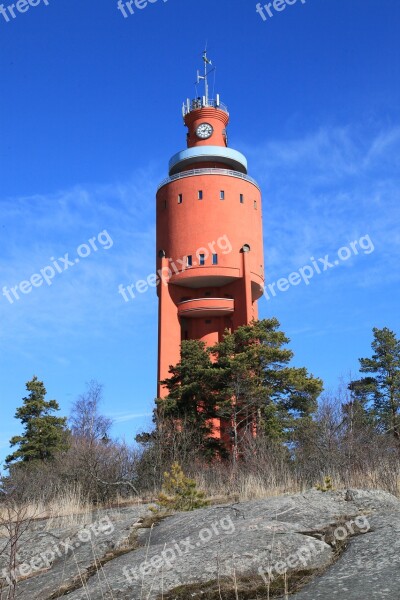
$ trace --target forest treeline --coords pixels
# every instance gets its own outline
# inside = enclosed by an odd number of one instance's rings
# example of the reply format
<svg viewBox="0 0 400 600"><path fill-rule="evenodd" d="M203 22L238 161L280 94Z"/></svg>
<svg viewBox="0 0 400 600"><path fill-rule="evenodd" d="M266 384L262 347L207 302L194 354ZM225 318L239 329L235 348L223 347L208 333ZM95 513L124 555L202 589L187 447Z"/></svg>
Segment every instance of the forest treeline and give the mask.
<svg viewBox="0 0 400 600"><path fill-rule="evenodd" d="M61 416L57 400L48 400L44 383L35 376L26 385L27 393L14 416L21 422L22 432L10 440L11 452L6 461L6 475L1 479L0 498L14 497L21 502L52 502L70 490L76 490L87 503L103 505L135 495L145 498L155 497L161 489L164 472L177 462L211 495L256 496L261 494L299 490L316 485L328 477L339 487L377 487L400 494L400 342L390 328L373 328L371 356L360 359L360 377L342 384L335 393L323 391L323 381L303 368L292 366L293 355L287 338L276 319L264 319L226 333L222 341L209 348L202 341L188 340L182 342L180 363L170 367L170 377L162 382L167 392L166 398L156 400L153 431L138 434L129 444L111 437L112 420L101 413L103 386L92 380L74 403L69 417Z"/></svg>

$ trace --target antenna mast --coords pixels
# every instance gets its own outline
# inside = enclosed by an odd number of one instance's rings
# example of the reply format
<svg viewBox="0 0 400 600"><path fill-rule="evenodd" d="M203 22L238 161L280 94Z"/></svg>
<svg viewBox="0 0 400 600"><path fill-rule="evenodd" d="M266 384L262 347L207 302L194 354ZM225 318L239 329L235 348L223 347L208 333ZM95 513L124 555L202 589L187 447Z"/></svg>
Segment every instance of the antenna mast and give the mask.
<svg viewBox="0 0 400 600"><path fill-rule="evenodd" d="M208 78L211 73L216 72L216 68L214 67L212 62L208 57L206 48L203 53L202 56L204 64L204 74L200 74L200 70L197 70L197 79L195 85L195 92L196 96L191 102L189 98L183 103L182 110L182 114L184 119L191 111L199 109L203 107L213 107L224 111L224 112L228 113L227 107L220 100L220 95L216 94L215 98L210 98L209 93L209 83ZM204 80L204 86L205 88L203 97L198 96L198 86L201 80ZM214 86L212 92L214 95L215 81L215 75L214 77Z"/></svg>
<svg viewBox="0 0 400 600"><path fill-rule="evenodd" d="M197 85L202 79L204 80L205 88L205 104L207 107L209 99L208 72L208 65L212 65L212 64L211 60L207 57L207 51L206 49L203 53L204 69L204 76L200 75L200 71L197 72Z"/></svg>

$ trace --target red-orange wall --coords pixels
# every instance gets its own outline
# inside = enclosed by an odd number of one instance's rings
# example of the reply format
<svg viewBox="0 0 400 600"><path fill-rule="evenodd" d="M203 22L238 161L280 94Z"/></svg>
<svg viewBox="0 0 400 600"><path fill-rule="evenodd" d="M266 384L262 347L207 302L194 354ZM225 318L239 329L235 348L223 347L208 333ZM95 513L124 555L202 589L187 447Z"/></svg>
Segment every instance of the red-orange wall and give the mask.
<svg viewBox="0 0 400 600"><path fill-rule="evenodd" d="M246 180L224 175L199 175L176 180L162 187L157 194L157 250L163 249L174 262L189 254L194 256L198 249L217 241L221 236L226 236L232 247L232 253L224 254L218 249L218 267L241 268L240 250L244 244L250 244L250 268L257 281L262 284L264 275L261 200L260 191L256 186ZM203 190L203 200L198 200L198 190ZM220 200L220 190L225 191L225 200ZM178 194L183 196L182 204L178 204ZM240 204L240 194L244 195L244 203ZM211 267L211 256L206 264Z"/></svg>
<svg viewBox="0 0 400 600"><path fill-rule="evenodd" d="M180 178L173 177L157 191L157 270L163 269L163 281L156 287L159 298L159 355L158 380L168 378L169 366L178 363L180 356L180 344L182 339L200 339L211 345L221 339L226 328L234 329L257 318L257 299L261 296L264 278L261 193L256 184L244 177L234 176L222 162L207 161L205 156L204 162L182 166ZM188 146L226 146L225 130L229 117L226 111L209 107L191 111L185 118L189 132L187 142ZM178 262L190 254L194 263L199 261L195 253L204 249L209 253L204 266L194 265L190 268ZM196 127L203 122L210 123L215 130L208 140L197 140L195 133ZM190 299L199 299L193 303L194 310L179 319L178 312L180 303ZM225 172L189 174L192 167L196 169L224 168ZM212 265L212 253L218 254L218 265ZM167 391L159 386L158 395L162 397ZM242 252L245 244L250 247L250 251ZM199 201L197 193L203 191L203 198ZM232 298L233 302L222 302L223 298ZM207 302L207 298L221 299L214 302ZM220 200L220 193L223 189L225 198ZM221 310L221 315L215 314L219 306ZM231 305L235 306L233 312L228 311ZM177 201L182 193L182 203ZM241 193L245 201L240 202Z"/></svg>

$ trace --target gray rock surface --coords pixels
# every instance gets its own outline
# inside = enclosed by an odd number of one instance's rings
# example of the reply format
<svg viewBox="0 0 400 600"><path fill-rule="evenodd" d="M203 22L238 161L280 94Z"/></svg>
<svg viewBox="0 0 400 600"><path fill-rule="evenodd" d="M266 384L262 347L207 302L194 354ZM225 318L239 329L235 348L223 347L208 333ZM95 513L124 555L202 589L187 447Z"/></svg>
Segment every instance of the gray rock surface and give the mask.
<svg viewBox="0 0 400 600"><path fill-rule="evenodd" d="M47 531L45 522L37 523L23 541L20 562L31 565L33 558L47 553L47 563L33 562L43 569L25 573L28 578L18 583L18 599L23 600L53 600L67 595L70 600L122 600L168 598L201 598L212 582L219 581L221 586L230 592L223 598L235 598L234 589L237 584L241 600L241 584L246 585L246 598L267 598L267 588L283 593L285 576L289 585L303 583L304 587L292 596L294 600L312 600L337 598L341 600L374 600L380 598L400 599L400 501L389 494L377 491L348 490L340 492L308 492L226 506L216 506L188 513L180 513L166 518L151 528L143 528L142 518L149 513L146 505L100 512L83 530L80 526L59 528Z"/></svg>

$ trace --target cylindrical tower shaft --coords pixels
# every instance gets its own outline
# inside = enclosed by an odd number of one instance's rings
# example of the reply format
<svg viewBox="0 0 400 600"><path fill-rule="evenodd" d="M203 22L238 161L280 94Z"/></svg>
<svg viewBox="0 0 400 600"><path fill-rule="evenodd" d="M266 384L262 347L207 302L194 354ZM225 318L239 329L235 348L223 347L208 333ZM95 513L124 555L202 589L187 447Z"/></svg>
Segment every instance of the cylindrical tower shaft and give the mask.
<svg viewBox="0 0 400 600"><path fill-rule="evenodd" d="M261 196L257 183L247 175L247 160L241 153L228 148L226 129L229 121L228 111L218 98L214 101L204 96L184 104L184 122L188 129L186 149L174 155L169 162L169 177L160 184L157 193L157 270L160 276L158 288L159 304L159 336L158 381L168 378L170 365L176 364L180 358L180 342L186 339L200 339L211 345L220 340L226 329L232 330L257 318L257 300L262 295L264 279ZM158 385L158 397L166 396L166 390Z"/></svg>

